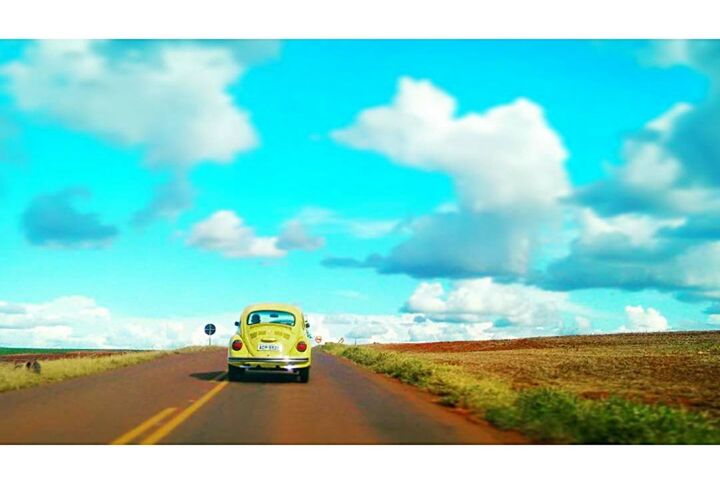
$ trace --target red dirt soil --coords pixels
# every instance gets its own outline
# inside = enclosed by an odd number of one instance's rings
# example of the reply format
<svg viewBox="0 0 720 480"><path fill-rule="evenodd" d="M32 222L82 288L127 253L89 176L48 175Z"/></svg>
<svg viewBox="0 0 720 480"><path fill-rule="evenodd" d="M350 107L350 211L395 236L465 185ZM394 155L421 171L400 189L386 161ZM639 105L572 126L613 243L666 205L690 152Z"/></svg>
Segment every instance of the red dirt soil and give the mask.
<svg viewBox="0 0 720 480"><path fill-rule="evenodd" d="M672 337L675 341L682 336L690 342L696 337L720 339L720 331L705 331L697 332L689 331L687 332L651 333L632 333L601 335L588 335L526 338L522 339L436 342L392 344L377 344L371 345L380 348L385 348L400 352L429 353L451 353L485 351L498 351L536 349L547 349L567 347L577 349L581 347L592 346L642 345L651 342L656 343L666 337Z"/></svg>

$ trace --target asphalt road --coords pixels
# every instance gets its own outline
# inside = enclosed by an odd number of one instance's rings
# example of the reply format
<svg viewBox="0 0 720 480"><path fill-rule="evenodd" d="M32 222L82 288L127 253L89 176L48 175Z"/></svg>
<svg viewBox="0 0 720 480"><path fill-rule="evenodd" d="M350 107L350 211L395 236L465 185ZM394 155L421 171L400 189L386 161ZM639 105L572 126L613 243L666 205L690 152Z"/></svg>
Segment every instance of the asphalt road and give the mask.
<svg viewBox="0 0 720 480"><path fill-rule="evenodd" d="M0 444L382 444L456 444L523 443L523 438L516 433L499 431L486 424L473 422L460 413L437 404L434 398L389 378L361 369L345 360L315 351L310 382L306 384L297 383L292 376L280 374L250 375L244 382L227 382L225 372L225 351L169 355L157 360L100 374L18 391L0 393Z"/></svg>

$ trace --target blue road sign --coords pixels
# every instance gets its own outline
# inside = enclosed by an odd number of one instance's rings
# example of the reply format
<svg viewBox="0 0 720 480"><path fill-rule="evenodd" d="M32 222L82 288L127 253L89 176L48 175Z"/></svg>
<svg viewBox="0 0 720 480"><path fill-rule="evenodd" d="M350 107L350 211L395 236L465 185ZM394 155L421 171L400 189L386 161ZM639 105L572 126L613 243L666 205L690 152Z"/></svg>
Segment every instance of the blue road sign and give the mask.
<svg viewBox="0 0 720 480"><path fill-rule="evenodd" d="M216 332L216 328L214 324L207 324L204 328L205 333L209 336L211 336Z"/></svg>

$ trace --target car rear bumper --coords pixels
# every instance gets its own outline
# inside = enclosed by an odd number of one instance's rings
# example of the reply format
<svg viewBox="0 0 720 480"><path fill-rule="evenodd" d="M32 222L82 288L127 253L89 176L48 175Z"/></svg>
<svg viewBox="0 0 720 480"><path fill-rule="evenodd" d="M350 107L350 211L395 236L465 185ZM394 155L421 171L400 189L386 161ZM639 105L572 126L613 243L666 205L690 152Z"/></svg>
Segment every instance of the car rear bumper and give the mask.
<svg viewBox="0 0 720 480"><path fill-rule="evenodd" d="M274 369L279 368L292 369L308 367L310 364L310 358L294 358L288 357L268 358L246 357L228 357L228 364L233 366L243 368L257 368Z"/></svg>

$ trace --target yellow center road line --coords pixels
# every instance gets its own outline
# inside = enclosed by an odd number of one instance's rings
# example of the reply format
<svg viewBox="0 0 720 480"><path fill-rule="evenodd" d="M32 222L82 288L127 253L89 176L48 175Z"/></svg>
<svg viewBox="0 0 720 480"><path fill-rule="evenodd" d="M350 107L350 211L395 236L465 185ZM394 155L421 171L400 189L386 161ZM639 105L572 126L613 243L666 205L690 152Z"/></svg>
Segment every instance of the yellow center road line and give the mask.
<svg viewBox="0 0 720 480"><path fill-rule="evenodd" d="M143 434L149 429L177 410L177 407L171 407L163 410L126 433L111 442L111 445L124 445Z"/></svg>
<svg viewBox="0 0 720 480"><path fill-rule="evenodd" d="M159 428L140 443L142 445L150 445L155 444L164 438L185 421L229 384L227 382L223 382L218 384L212 389L195 402L181 412ZM226 374L223 372L214 378L213 381L218 381Z"/></svg>

